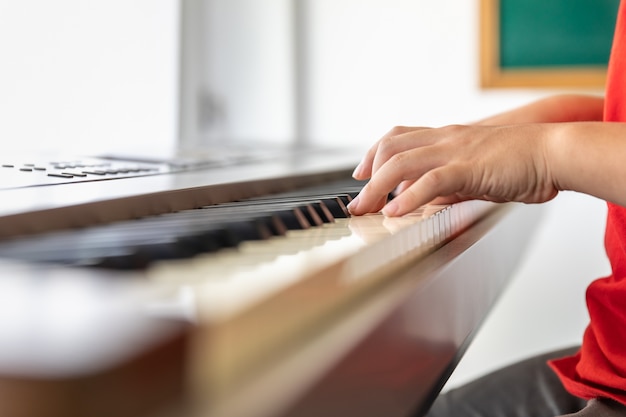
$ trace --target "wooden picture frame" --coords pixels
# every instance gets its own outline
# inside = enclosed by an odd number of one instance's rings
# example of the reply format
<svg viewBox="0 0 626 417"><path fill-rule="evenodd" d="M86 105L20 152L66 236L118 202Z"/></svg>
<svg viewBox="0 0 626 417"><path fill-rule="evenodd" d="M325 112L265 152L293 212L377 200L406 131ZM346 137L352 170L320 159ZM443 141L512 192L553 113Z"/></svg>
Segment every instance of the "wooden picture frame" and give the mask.
<svg viewBox="0 0 626 417"><path fill-rule="evenodd" d="M545 63L540 59L531 61L527 64L506 64L501 56L509 52L506 48L513 48L510 41L504 36L503 23L508 25L509 32L524 27L524 22L511 22L511 14L505 22L500 21L506 17L501 8L505 1L508 8L517 7L524 12L520 18L532 20L528 27L531 35L537 37L533 31L537 25L537 20L546 22L546 10L538 10L536 15L532 15L532 4L528 0L480 0L480 83L482 88L503 88L514 87L537 88L560 88L564 87L585 88L603 88L606 80L606 67L619 0L595 0L588 3L584 0L564 0L563 13L553 16L559 20L557 25L544 24L544 29L546 37L564 42L571 42L563 27L576 28L575 24L588 17L586 7L590 8L591 16L595 19L589 31L595 30L602 33L584 38L571 39L577 43L570 48L576 55L576 48L580 47L580 51L585 51L603 49L587 61L574 55L564 55L556 65L548 58ZM537 49L544 49L544 56L551 56L547 48L550 42L537 42ZM557 0L543 0L543 4L558 7ZM562 50L569 48L555 48L553 56L558 57ZM528 32L516 34L518 38L526 36ZM594 43L585 44L587 38L592 39ZM578 22L567 22L567 19L578 19ZM576 1L578 9L571 7ZM604 10L596 9L599 3ZM573 37L579 37L578 33L574 33ZM516 39L509 34L508 39ZM549 31L558 32L554 34Z"/></svg>

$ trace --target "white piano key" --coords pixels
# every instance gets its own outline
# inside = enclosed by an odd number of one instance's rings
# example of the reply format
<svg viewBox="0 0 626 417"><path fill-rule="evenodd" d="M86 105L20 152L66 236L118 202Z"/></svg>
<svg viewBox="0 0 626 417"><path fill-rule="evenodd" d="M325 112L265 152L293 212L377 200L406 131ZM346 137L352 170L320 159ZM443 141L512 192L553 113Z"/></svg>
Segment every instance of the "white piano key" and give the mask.
<svg viewBox="0 0 626 417"><path fill-rule="evenodd" d="M145 273L149 279L172 288L189 286L197 297L198 314L213 320L223 320L254 305L272 294L282 291L300 281L323 279L335 286L340 287L371 279L381 271L399 267L436 249L483 214L492 204L484 202L472 201L450 206L429 206L400 218L386 218L380 214L340 219L335 222L306 230L291 231L285 236L261 241L245 242L237 248L199 256L189 260L158 262Z"/></svg>

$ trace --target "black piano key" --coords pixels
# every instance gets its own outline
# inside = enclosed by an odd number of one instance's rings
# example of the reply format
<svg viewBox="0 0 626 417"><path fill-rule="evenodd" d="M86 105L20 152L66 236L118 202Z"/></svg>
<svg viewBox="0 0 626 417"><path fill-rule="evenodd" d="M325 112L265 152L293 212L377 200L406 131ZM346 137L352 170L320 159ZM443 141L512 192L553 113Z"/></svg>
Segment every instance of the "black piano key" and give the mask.
<svg viewBox="0 0 626 417"><path fill-rule="evenodd" d="M131 248L129 254L101 258L93 265L111 269L146 269L152 262L161 261L191 258L201 253L213 252L225 248L235 247L245 241L250 241L266 239L272 235L263 223L251 221L226 224L223 228L181 237L171 242L160 242L152 244L147 244Z"/></svg>
<svg viewBox="0 0 626 417"><path fill-rule="evenodd" d="M336 194L332 195L318 195L302 197L280 197L266 198L251 200L245 200L213 206L208 206L205 208L243 208L246 210L257 210L256 207L263 207L271 209L277 206L298 207L303 211L309 222L313 225L320 225L323 223L331 223L335 221L331 211L324 203L325 200L338 198ZM340 199L347 202L351 201L351 197L347 195ZM344 212L340 217L346 217ZM338 204L334 203L331 205L335 206ZM338 210L342 211L340 207Z"/></svg>
<svg viewBox="0 0 626 417"><path fill-rule="evenodd" d="M221 228L199 233L182 236L172 242L153 245L143 245L136 250L153 261L158 260L187 258L195 256L201 253L210 252L225 248L235 247L245 241L251 241L267 239L273 235L270 231L263 223L255 221L247 221L225 224Z"/></svg>
<svg viewBox="0 0 626 417"><path fill-rule="evenodd" d="M347 208L347 205L351 202L352 198L349 194L341 194L337 195L337 197Z"/></svg>
<svg viewBox="0 0 626 417"><path fill-rule="evenodd" d="M107 238L120 240L119 235L127 235L130 241L141 240L154 235L159 236L183 236L196 234L205 231L210 231L224 227L224 225L239 222L254 222L276 234L282 233L271 228L273 219L271 215L263 212L241 213L219 213L200 210L186 210L188 211L168 214L141 219L130 222L122 222L102 228L91 239L97 238L106 241Z"/></svg>
<svg viewBox="0 0 626 417"><path fill-rule="evenodd" d="M331 212L325 204L321 201L317 201L310 204L324 223L332 223L336 220L335 219Z"/></svg>
<svg viewBox="0 0 626 417"><path fill-rule="evenodd" d="M242 216L223 215L208 219L171 219L168 215L158 216L143 221L123 222L112 225L71 232L64 232L44 237L40 236L36 241L27 239L21 244L0 248L0 255L25 259L39 258L46 261L67 261L92 258L99 252L109 255L117 256L123 247L137 247L171 242L181 237L206 232L210 233L217 229L223 229L225 224L230 224L231 236L237 228L241 237L237 237L238 242L248 239L266 238L271 235L283 235L289 229L305 229L311 225L299 209L291 209L269 214L264 213L246 214ZM237 222L255 222L255 234L240 226L232 226ZM230 247L235 245L222 238L219 245Z"/></svg>
<svg viewBox="0 0 626 417"><path fill-rule="evenodd" d="M308 205L300 206L299 208L302 214L306 220L310 227L320 226L324 223L320 217L311 205L307 204Z"/></svg>
<svg viewBox="0 0 626 417"><path fill-rule="evenodd" d="M236 246L242 242L246 241L265 240L272 236L271 231L262 222L254 221L249 221L245 222L237 222L224 225L223 230L227 233L231 240L225 243L225 245L232 242L232 246Z"/></svg>
<svg viewBox="0 0 626 417"><path fill-rule="evenodd" d="M171 259L194 256L199 253L216 251L226 247L235 247L243 241L264 239L270 236L284 235L288 230L306 229L349 216L346 205L362 189L361 184L342 185L330 187L322 186L311 189L231 203L211 206L201 209L187 210L75 231L57 233L50 237L39 237L13 247L0 245L0 256L18 254L21 259L80 264L98 263L112 265L117 268L144 268L156 259Z"/></svg>
<svg viewBox="0 0 626 417"><path fill-rule="evenodd" d="M168 243L159 243L151 245L144 245L134 249L132 256L137 259L144 261L146 266L155 261L164 260L170 260L190 258L198 254L189 246L177 244L176 242L170 242Z"/></svg>
<svg viewBox="0 0 626 417"><path fill-rule="evenodd" d="M155 261L182 259L190 258L201 253L214 252L221 249L235 245L235 239L232 237L225 237L223 230L219 236L212 231L192 236L186 236L179 239L175 242L157 243L127 248L128 252L122 255L102 256L83 265L87 265L101 268L121 270L135 270L146 269Z"/></svg>
<svg viewBox="0 0 626 417"><path fill-rule="evenodd" d="M325 223L330 223L334 222L334 217L332 213L324 203L323 199L333 197L324 197L320 198L316 197L313 199L301 199L294 200L294 203L300 204L301 209L302 208L307 219L313 225L319 226Z"/></svg>
<svg viewBox="0 0 626 417"><path fill-rule="evenodd" d="M330 211L334 218L346 218L350 216L345 204L341 199L337 198L327 198L322 200L322 201L329 211Z"/></svg>
<svg viewBox="0 0 626 417"><path fill-rule="evenodd" d="M288 210L294 211L294 214L298 223L295 227L290 227L290 229L305 229L314 226L321 226L324 222L312 205L307 201L286 201L284 202L276 202L271 204L265 205L254 204L245 206L247 210L262 211L267 211L268 213L281 212ZM302 222L302 215L305 221L307 222Z"/></svg>
<svg viewBox="0 0 626 417"><path fill-rule="evenodd" d="M118 270L138 270L145 269L149 266L150 262L149 258L143 258L134 253L121 255L99 258L88 263L81 264L81 266L89 266L99 268Z"/></svg>
<svg viewBox="0 0 626 417"><path fill-rule="evenodd" d="M287 230L292 230L305 229L312 226L311 221L314 225L321 224L321 220L316 213L311 213L312 209L306 206L291 204L274 204L270 205L255 205L221 206L223 205L209 206L193 211L199 213L190 213L191 211L180 214L184 216L191 215L197 219L202 219L207 222L216 222L216 224L221 224L233 221L239 218L250 219L264 223L271 232L275 235L284 235ZM174 217L180 213L174 213Z"/></svg>
<svg viewBox="0 0 626 417"><path fill-rule="evenodd" d="M223 248L224 246L221 235L224 232L221 230L212 230L203 232L195 234L182 236L177 239L177 243L190 248L197 254L214 252Z"/></svg>
<svg viewBox="0 0 626 417"><path fill-rule="evenodd" d="M307 229L311 227L310 223L309 223L304 215L300 209L296 208L294 209L280 210L274 213L274 216L281 220L285 227L289 230L298 230Z"/></svg>
<svg viewBox="0 0 626 417"><path fill-rule="evenodd" d="M280 217L272 214L266 224L269 229L273 234L275 236L284 236L287 232L289 230Z"/></svg>

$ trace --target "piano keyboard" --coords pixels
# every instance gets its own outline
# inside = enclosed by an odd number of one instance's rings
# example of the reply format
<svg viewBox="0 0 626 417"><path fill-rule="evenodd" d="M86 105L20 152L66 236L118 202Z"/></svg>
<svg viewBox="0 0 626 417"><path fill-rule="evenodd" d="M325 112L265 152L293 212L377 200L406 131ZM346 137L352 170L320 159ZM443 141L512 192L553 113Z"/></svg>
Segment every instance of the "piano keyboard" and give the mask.
<svg viewBox="0 0 626 417"><path fill-rule="evenodd" d="M191 319L210 338L211 354L203 358L204 377L218 390L226 389L237 381L246 370L253 369L262 359L297 335L300 329L310 326L374 288L377 281L438 248L483 216L492 205L484 202L471 202L450 206L428 206L401 218L385 218L377 214L351 218L346 207L363 185L351 179L270 196L208 206L76 230L56 232L0 242L0 258L70 266L121 270L119 275L147 283L157 295L150 307L179 304L178 317ZM276 311L283 308L280 300L300 304L297 315L280 317ZM260 335L254 324L268 320L276 324ZM240 341L236 349L230 341L234 339Z"/></svg>
<svg viewBox="0 0 626 417"><path fill-rule="evenodd" d="M178 172L129 176L123 181L94 181L76 179L76 183L51 187L26 185L2 191L7 203L0 210L0 267L3 274L16 279L2 281L2 293L7 300L22 300L29 290L45 306L69 305L84 321L61 327L64 340L51 330L58 325L55 314L39 314L49 308L28 307L10 333L0 328L0 384L7 375L21 375L24 381L38 381L33 395L39 396L41 380L73 381L76 374L94 375L89 381L114 380L108 369L136 369L134 355L144 350L145 363L174 382L175 367L163 368L158 359L164 349L176 358L166 363L184 364L186 384L202 398L210 396L209 410L237 409L238 393L253 376L262 374L295 347L314 340L319 331L374 297L404 272L486 219L501 205L476 201L447 206L427 206L401 218L385 218L379 214L351 218L345 207L364 185L348 177L353 165L337 155L326 155L321 165L318 158L300 158L288 163L254 163L221 169L178 168ZM137 395L137 403L150 404L165 394ZM88 343L91 348L81 356L60 346L77 346ZM257 410L246 412L223 412L215 415L257 417ZM137 344L138 326L145 328L146 340ZM105 326L100 333L87 325L92 314L94 327ZM42 346L57 347L34 354L30 351ZM333 156L339 158L336 168L327 168ZM104 324L110 314L116 325L108 328ZM190 345L182 352L181 332ZM28 349L23 349L20 340L32 340ZM33 364L41 364L45 371L33 370ZM85 404L90 415L97 405ZM74 364L67 361L74 356L82 358ZM124 299L124 309L115 303Z"/></svg>

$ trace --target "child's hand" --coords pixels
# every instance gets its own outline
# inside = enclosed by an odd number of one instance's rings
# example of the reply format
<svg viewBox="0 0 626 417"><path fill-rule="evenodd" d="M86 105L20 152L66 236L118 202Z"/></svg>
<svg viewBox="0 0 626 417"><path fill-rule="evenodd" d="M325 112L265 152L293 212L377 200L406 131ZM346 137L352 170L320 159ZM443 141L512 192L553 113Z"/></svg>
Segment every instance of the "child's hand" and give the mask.
<svg viewBox="0 0 626 417"><path fill-rule="evenodd" d="M361 180L371 178L359 196L349 206L351 213L358 215L381 210L388 216L397 216L405 214L436 199L438 203L449 203L470 199L481 199L499 202L512 201L531 203L545 202L555 197L558 191L552 178L546 155L546 145L552 124L528 124L507 126L450 126L436 129L396 127L375 144L367 153L355 171L354 178ZM383 208L387 195L396 188L397 196Z"/></svg>

